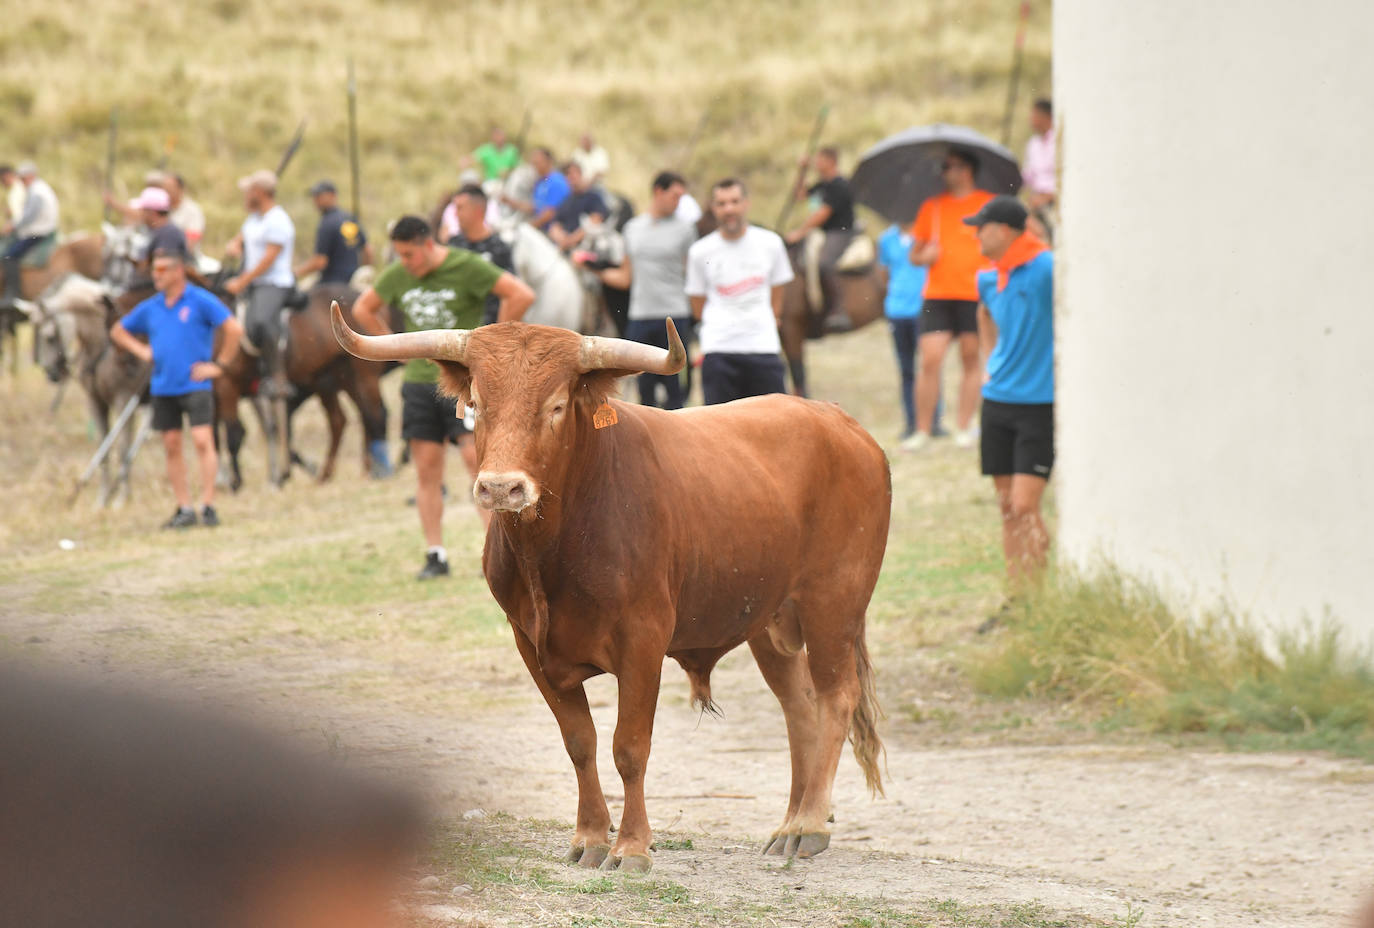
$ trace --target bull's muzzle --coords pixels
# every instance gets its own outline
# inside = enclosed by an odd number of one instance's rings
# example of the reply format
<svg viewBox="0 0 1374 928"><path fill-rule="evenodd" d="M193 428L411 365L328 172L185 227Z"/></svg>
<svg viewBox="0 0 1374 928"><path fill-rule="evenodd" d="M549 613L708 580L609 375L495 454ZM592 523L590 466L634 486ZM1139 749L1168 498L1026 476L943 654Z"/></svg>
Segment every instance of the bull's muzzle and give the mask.
<svg viewBox="0 0 1374 928"><path fill-rule="evenodd" d="M537 503L539 496L538 490L532 479L522 471L498 473L482 471L476 478L473 493L478 506L486 510L519 512Z"/></svg>

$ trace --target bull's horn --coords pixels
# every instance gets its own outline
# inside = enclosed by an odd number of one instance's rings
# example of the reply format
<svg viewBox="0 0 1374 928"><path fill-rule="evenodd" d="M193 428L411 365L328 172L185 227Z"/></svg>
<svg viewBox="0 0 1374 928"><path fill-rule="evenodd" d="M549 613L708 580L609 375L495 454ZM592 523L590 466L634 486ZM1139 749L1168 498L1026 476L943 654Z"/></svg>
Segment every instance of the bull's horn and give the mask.
<svg viewBox="0 0 1374 928"><path fill-rule="evenodd" d="M466 363L466 352L469 329L429 330L374 336L361 335L353 330L344 319L339 303L333 300L331 308L333 332L340 345L351 354L360 358L379 361L424 358Z"/></svg>
<svg viewBox="0 0 1374 928"><path fill-rule="evenodd" d="M608 369L636 371L662 375L669 375L679 372L686 363L687 353L671 318L665 319L669 346L667 350L644 344L623 339L588 336L583 338L580 359L580 367L583 372Z"/></svg>

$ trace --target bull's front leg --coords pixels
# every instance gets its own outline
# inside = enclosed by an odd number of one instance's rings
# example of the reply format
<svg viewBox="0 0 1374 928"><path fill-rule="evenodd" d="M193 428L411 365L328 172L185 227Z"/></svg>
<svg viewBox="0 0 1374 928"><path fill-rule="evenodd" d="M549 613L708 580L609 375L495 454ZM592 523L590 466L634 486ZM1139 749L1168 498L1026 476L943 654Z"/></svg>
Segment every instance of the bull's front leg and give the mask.
<svg viewBox="0 0 1374 928"><path fill-rule="evenodd" d="M609 839L610 815L600 783L596 762L596 748L597 736L584 689L581 684L561 690L553 689L538 662L534 648L516 623L512 622L519 651L533 679L556 718L566 749L575 769L579 795L576 829L565 861L591 868L599 866L606 860L611 849Z"/></svg>
<svg viewBox="0 0 1374 928"><path fill-rule="evenodd" d="M624 809L615 847L601 868L631 871L648 871L653 864L650 852L652 837L645 800L644 781L650 749L655 710L659 692L663 652L661 648L654 651L624 658L618 678L618 717L613 746L613 756L624 785Z"/></svg>

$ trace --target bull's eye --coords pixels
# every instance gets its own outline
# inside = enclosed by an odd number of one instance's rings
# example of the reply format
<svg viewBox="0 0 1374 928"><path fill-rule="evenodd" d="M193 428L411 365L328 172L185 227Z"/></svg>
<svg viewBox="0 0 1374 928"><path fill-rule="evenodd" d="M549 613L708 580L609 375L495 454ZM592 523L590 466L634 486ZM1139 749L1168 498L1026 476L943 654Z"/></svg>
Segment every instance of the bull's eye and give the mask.
<svg viewBox="0 0 1374 928"><path fill-rule="evenodd" d="M559 403L552 408L550 412L551 417L556 417L562 415L566 409L566 405L562 403Z"/></svg>

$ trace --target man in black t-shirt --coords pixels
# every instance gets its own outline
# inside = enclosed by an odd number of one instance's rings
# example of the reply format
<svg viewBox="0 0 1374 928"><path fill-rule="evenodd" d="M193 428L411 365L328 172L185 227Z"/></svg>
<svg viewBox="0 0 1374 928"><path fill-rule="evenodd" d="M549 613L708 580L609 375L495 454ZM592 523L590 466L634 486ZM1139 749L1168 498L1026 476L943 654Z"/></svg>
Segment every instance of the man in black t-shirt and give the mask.
<svg viewBox="0 0 1374 928"><path fill-rule="evenodd" d="M488 201L483 189L474 183L463 186L455 195L453 203L460 230L447 242L450 246L462 248L478 254L497 267L514 274L515 270L511 248L485 221ZM482 324L490 324L497 321L501 298L489 293L485 303Z"/></svg>
<svg viewBox="0 0 1374 928"><path fill-rule="evenodd" d="M806 269L808 298L813 310L828 315L827 328L847 330L851 325L834 289L825 279L835 272L835 266L853 238L855 231L854 199L847 180L839 173L838 151L832 147L824 147L817 152L813 162L820 179L808 188L805 184L810 159L803 159L794 192L797 199L807 198L811 205L811 211L801 225L786 234L785 239L790 246L806 241L804 265Z"/></svg>
<svg viewBox="0 0 1374 928"><path fill-rule="evenodd" d="M571 188L571 192L558 208L548 236L565 252L572 251L582 240L586 231L582 228L582 219L587 216L595 216L598 222L605 220L609 212L604 199L599 192L590 185L577 162L569 162L563 169Z"/></svg>
<svg viewBox="0 0 1374 928"><path fill-rule="evenodd" d="M318 284L348 284L361 264L372 264L372 249L356 217L338 207L337 188L330 180L320 180L308 190L322 216L316 234L314 255L295 269L297 280L315 271L320 271Z"/></svg>
<svg viewBox="0 0 1374 928"><path fill-rule="evenodd" d="M185 233L170 221L170 198L166 191L156 187L149 186L140 193L139 197L129 203L130 207L137 210L143 223L148 230L147 242L133 256L134 271L127 286L127 290L144 290L153 286L151 273L152 255L158 252L187 256L189 252Z"/></svg>

